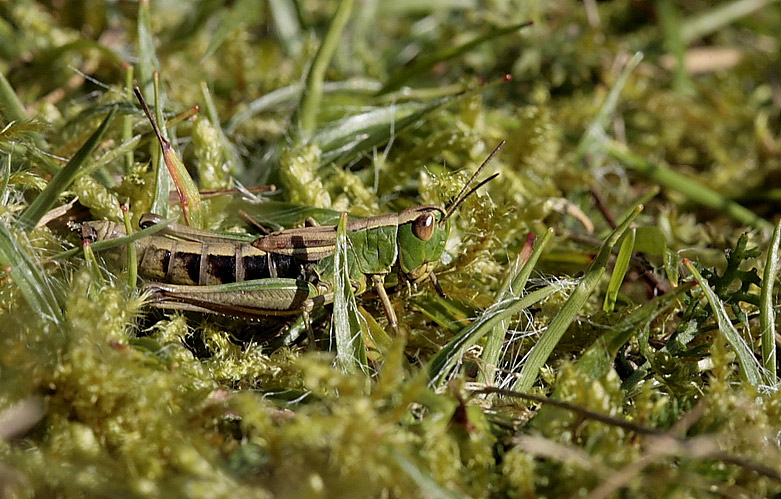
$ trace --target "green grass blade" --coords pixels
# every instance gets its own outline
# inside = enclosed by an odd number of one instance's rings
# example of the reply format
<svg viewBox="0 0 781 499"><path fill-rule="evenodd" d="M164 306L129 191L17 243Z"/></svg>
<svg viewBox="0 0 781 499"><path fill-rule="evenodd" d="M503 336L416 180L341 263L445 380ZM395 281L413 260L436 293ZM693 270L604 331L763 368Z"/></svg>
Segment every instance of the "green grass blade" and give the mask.
<svg viewBox="0 0 781 499"><path fill-rule="evenodd" d="M154 192L151 206L150 208L151 212L167 218L169 214L169 197L171 176L173 176L176 170L169 169L167 165L168 162L166 158L165 144L168 144L170 150L172 151L169 135L165 123L162 110L164 105L165 97L161 92L159 81L159 74L156 70L153 74L153 91L155 110L155 120L162 125L160 129L160 135L158 138L161 148L161 152L154 148L152 149L152 160L154 165L155 179ZM184 199L180 195L180 200Z"/></svg>
<svg viewBox="0 0 781 499"><path fill-rule="evenodd" d="M299 128L300 138L303 142L307 142L314 132L317 125L317 116L321 103L325 73L335 52L344 29L350 17L352 11L354 0L340 0L327 32L319 49L311 65L305 81L305 87L299 107Z"/></svg>
<svg viewBox="0 0 781 499"><path fill-rule="evenodd" d="M495 326L503 321L559 291L561 287L554 285L550 285L521 297L512 298L497 303L484 311L480 318L465 328L445 345L430 360L428 364L428 376L430 384L436 386L441 386L451 369L469 348L474 345Z"/></svg>
<svg viewBox="0 0 781 499"><path fill-rule="evenodd" d="M135 289L137 282L138 267L137 250L135 244L131 243L127 245L126 256L126 264L128 276L128 284L131 289ZM122 205L123 222L125 228L126 234L131 235L133 234L133 229L129 213L126 205Z"/></svg>
<svg viewBox="0 0 781 499"><path fill-rule="evenodd" d="M578 285L532 349L513 388L516 391L528 391L534 383L539 372L583 305L591 294L595 290L605 271L612 249L628 229L633 220L642 210L642 206L638 206L631 216L627 217L608 237L603 244L597 256Z"/></svg>
<svg viewBox="0 0 781 499"><path fill-rule="evenodd" d="M225 128L227 133L233 133L238 126L255 115L270 110L274 110L292 103L301 97L304 88L304 84L293 84L270 92L252 101L242 110L233 115L227 123ZM328 82L323 84L323 94L346 92L369 95L374 93L380 88L380 84L375 80L366 78L355 78L337 82Z"/></svg>
<svg viewBox="0 0 781 499"><path fill-rule="evenodd" d="M0 72L0 115L4 115L8 122L12 121L25 122L30 119L22 103L19 99L15 91L2 72ZM38 148L45 149L47 145L39 132L34 132L30 134L35 144Z"/></svg>
<svg viewBox="0 0 781 499"><path fill-rule="evenodd" d="M604 312L611 312L614 310L618 294L629 266L633 251L636 237L636 230L632 229L624 237L617 256L608 286L603 305Z"/></svg>
<svg viewBox="0 0 781 499"><path fill-rule="evenodd" d="M292 0L269 0L269 7L272 18L278 37L285 48L286 53L296 60L302 53L304 37L301 28L296 12L296 8Z"/></svg>
<svg viewBox="0 0 781 499"><path fill-rule="evenodd" d="M64 321L59 303L55 294L48 282L45 274L38 264L37 259L25 250L31 246L27 241L20 243L5 222L0 219L0 266L6 270L14 285L18 288L27 304L35 315L53 324L62 332ZM24 237L24 233L20 233L19 237Z"/></svg>
<svg viewBox="0 0 781 499"><path fill-rule="evenodd" d="M523 251L518 255L519 259L508 274L497 296L497 302L515 296L520 296L540 256L551 239L554 233L553 229L548 229L543 237L530 253L523 259ZM507 331L507 323L503 321L493 328L487 337L481 358L485 365L485 369L480 374L479 381L483 381L490 386L494 386L496 369L499 363L502 348Z"/></svg>
<svg viewBox="0 0 781 499"><path fill-rule="evenodd" d="M687 48L686 44L682 38L680 13L673 0L657 0L656 4L661 29L663 36L665 49L674 56L676 63L673 76L673 86L676 92L683 95L691 94L693 91L692 83L684 64L684 59Z"/></svg>
<svg viewBox="0 0 781 499"><path fill-rule="evenodd" d="M151 23L151 16L149 0L140 0L138 10L137 32L138 54L138 71L139 85L144 91L145 96L151 94L152 84L152 76L155 71L159 71L159 61L156 54L155 46Z"/></svg>
<svg viewBox="0 0 781 499"><path fill-rule="evenodd" d="M363 339L363 334L360 314L358 310L350 278L350 273L348 261L349 244L346 228L347 218L346 214L341 216L337 228L336 249L334 255L334 294L332 328L332 333L336 342L336 364L343 372L350 373L363 372L368 374L366 351Z"/></svg>
<svg viewBox="0 0 781 499"><path fill-rule="evenodd" d="M674 171L666 166L653 164L630 151L625 145L613 140L602 137L602 147L605 152L628 168L635 171L666 188L679 192L692 201L721 212L742 224L764 230L772 229L772 224L748 209L732 201L719 193L708 188L685 176Z"/></svg>
<svg viewBox="0 0 781 499"><path fill-rule="evenodd" d="M91 244L92 251L97 252L111 249L130 244L144 237L150 236L163 230L174 222L173 218L155 223L147 228L122 237L100 241ZM52 261L56 261L70 258L79 254L82 249L79 247L75 247L48 258Z"/></svg>
<svg viewBox="0 0 781 499"><path fill-rule="evenodd" d="M9 121L26 121L30 119L23 105L19 99L16 93L2 72L0 72L0 109L5 117Z"/></svg>
<svg viewBox="0 0 781 499"><path fill-rule="evenodd" d="M378 94L382 95L398 89L413 77L431 68L436 64L459 56L486 42L499 38L531 25L532 23L527 21L510 26L496 29L484 35L480 36L461 45L453 47L448 47L421 58L410 65L401 69L395 74L390 77Z"/></svg>
<svg viewBox="0 0 781 499"><path fill-rule="evenodd" d="M337 123L332 123L312 140L321 145L323 165L331 163L336 167L342 167L362 154L388 142L392 134L399 134L437 110L483 90L487 85L476 90L465 92L457 95L444 97L422 106L418 104L406 104L392 105L349 117Z"/></svg>
<svg viewBox="0 0 781 499"><path fill-rule="evenodd" d="M16 225L24 229L29 229L35 226L40 219L52 206L63 191L67 189L89 157L101 140L116 113L116 108L113 108L97 129L87 140L71 159L49 182L44 190L38 195L17 220Z"/></svg>
<svg viewBox="0 0 781 499"><path fill-rule="evenodd" d="M708 284L707 280L702 277L690 260L684 258L683 263L695 279L705 295L716 317L719 329L736 354L742 377L755 387L758 386L764 382L760 369L760 366L752 351L735 328L727 314L724 304L712 290Z"/></svg>
<svg viewBox="0 0 781 499"><path fill-rule="evenodd" d="M779 0L737 0L728 3L724 3L692 18L684 22L681 27L681 38L684 43L688 44L697 39L712 34L725 27L729 24L762 8L777 2Z"/></svg>
<svg viewBox="0 0 781 499"><path fill-rule="evenodd" d="M595 151L600 146L596 138L604 135L604 129L607 125L611 116L615 110L621 93L627 82L629 77L633 71L642 60L644 55L638 51L625 65L601 106L594 119L589 125L585 133L581 138L576 151L578 160L582 160L586 155Z"/></svg>
<svg viewBox="0 0 781 499"><path fill-rule="evenodd" d="M776 329L776 322L773 292L779 260L779 246L781 242L781 217L775 226L765 265L761 290L760 323L762 354L763 365L767 372L769 380L774 384L777 378L775 337Z"/></svg>

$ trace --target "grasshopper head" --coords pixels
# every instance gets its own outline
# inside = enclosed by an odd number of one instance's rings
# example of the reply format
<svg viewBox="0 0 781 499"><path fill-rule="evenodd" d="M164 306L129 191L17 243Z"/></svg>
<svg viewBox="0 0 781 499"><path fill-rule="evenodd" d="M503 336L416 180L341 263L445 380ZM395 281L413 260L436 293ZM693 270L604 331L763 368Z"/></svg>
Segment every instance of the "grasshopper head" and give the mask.
<svg viewBox="0 0 781 499"><path fill-rule="evenodd" d="M81 236L82 240L87 240L93 242L119 238L126 235L124 226L110 221L99 220L97 221L89 221L81 224Z"/></svg>
<svg viewBox="0 0 781 499"><path fill-rule="evenodd" d="M445 218L445 212L442 208L435 206L419 206L402 211L399 215L398 241L399 263L402 271L412 282L417 282L427 277L443 253L449 233L449 222Z"/></svg>
<svg viewBox="0 0 781 499"><path fill-rule="evenodd" d="M462 202L483 185L496 177L498 173L491 176L475 185L473 183L478 175L487 165L503 146L506 142L502 141L483 162L466 183L447 209L431 205L410 208L399 213L398 247L400 268L410 281L417 282L429 276L435 264L440 258L444 250L450 228L448 220Z"/></svg>

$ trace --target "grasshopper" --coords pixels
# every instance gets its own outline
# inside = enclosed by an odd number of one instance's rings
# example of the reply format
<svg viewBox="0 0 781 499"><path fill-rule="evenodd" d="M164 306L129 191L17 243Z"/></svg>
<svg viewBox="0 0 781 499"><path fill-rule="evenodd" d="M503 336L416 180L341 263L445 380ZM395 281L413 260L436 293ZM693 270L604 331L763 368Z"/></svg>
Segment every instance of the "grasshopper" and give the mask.
<svg viewBox="0 0 781 499"><path fill-rule="evenodd" d="M154 281L145 285L145 290L150 293L153 307L166 308L255 318L271 315L308 314L313 308L333 302L332 286L337 230L335 225L286 229L252 239L242 236L229 236L172 224L157 234L136 241L139 258L139 274ZM428 278L442 295L433 270L443 253L450 229L449 218L466 198L498 174L491 176L469 189L474 180L502 147L504 141L497 146L464 186L448 208L432 205L415 206L396 213L349 221L346 228L349 242L348 267L352 288L357 295L365 292L370 284L381 301L390 326L398 331L398 320L385 290L385 277L396 269L403 282L416 284ZM100 221L83 223L82 237L92 240L104 240L124 236L124 227L110 222ZM148 213L139 221L142 228L159 222L160 217Z"/></svg>

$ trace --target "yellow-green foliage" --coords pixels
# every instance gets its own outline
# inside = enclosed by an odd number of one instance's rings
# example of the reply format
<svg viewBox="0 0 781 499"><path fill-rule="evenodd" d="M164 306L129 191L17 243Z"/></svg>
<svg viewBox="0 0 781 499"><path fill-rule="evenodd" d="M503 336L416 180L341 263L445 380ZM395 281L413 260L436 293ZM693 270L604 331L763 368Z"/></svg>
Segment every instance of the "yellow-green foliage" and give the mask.
<svg viewBox="0 0 781 499"><path fill-rule="evenodd" d="M781 135L778 81L781 12L775 2L509 0L448 2L356 1L320 83L309 74L340 1L91 2L18 0L0 6L0 497L576 497L769 497L781 493L781 400L776 379L763 370L759 385L741 378L741 365L762 357L762 322L778 310L777 290L763 303L770 223L778 214ZM392 331L373 292L358 297L369 351L364 373L342 374L334 360L330 306L311 310L311 325L297 317L254 321L151 308L150 296L126 286L128 270L80 245L71 223L90 219L123 220L119 203L128 204L134 228L142 214L169 201L155 186L159 145L132 94L133 83L151 92L153 71L159 72L164 117L177 153L203 191L275 183L277 191L258 203L227 195L205 200L205 225L214 230L253 231L238 215L240 209L272 228L302 226L307 216L330 225L344 211L355 217L385 214L426 203L448 208L476 168L503 139L508 142L477 180L500 174L465 200L449 220L451 233L435 272L448 297L436 297L428 280L390 292L401 334ZM642 198L645 210L633 220L637 243L613 312L601 311L615 250L603 277L568 321L557 320L580 284L604 266L594 258L608 235ZM512 263L529 248L529 232L542 237L552 227L554 236L522 284ZM69 181L58 175L115 106L118 115ZM491 327L468 329L522 299L554 283L550 297ZM510 391L484 394L481 373L496 371L496 387L533 386L532 393L570 404L562 408ZM563 326L543 368L522 380L522 369L553 327ZM80 198L69 212L52 211L37 228L28 206L58 207ZM460 354L440 373L430 359L453 350ZM766 220L747 222L731 208L736 201ZM704 279L694 284L681 259L692 261ZM535 25L501 34L496 30L530 20ZM322 89L320 108L301 106ZM745 340L748 357L739 355L737 337ZM717 298L704 299L705 280Z"/></svg>

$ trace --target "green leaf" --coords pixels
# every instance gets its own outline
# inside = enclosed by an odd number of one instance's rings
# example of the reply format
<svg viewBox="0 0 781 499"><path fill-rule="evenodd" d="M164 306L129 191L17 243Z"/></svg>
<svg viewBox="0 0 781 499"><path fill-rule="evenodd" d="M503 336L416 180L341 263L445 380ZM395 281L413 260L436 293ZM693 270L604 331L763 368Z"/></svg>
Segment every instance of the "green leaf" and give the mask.
<svg viewBox="0 0 781 499"><path fill-rule="evenodd" d="M667 242L663 232L658 227L652 226L643 226L635 229L635 236L634 251L643 253L654 256L663 256L667 250Z"/></svg>
<svg viewBox="0 0 781 499"><path fill-rule="evenodd" d="M317 123L317 115L320 109L325 73L335 52L344 29L352 11L354 0L340 0L323 41L310 67L305 80L305 87L299 107L299 128L300 138L303 142L307 142L315 131Z"/></svg>
<svg viewBox="0 0 781 499"><path fill-rule="evenodd" d="M531 273L534 269L539 258L553 236L553 229L548 229L541 240L525 258L523 252L518 255L518 259L511 269L496 296L498 301L504 300L513 296L519 296L524 289ZM508 323L504 321L495 326L489 334L481 358L487 368L480 373L480 378L490 386L494 385L496 368L499 364L501 352L508 327Z"/></svg>
<svg viewBox="0 0 781 499"><path fill-rule="evenodd" d="M6 270L12 281L21 294L34 315L31 319L39 318L47 322L51 322L62 333L64 320L57 298L36 258L28 253L26 249L31 247L29 241L19 242L5 222L0 219L0 266ZM19 233L18 238L25 238L24 233Z"/></svg>

